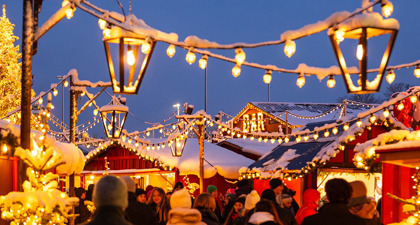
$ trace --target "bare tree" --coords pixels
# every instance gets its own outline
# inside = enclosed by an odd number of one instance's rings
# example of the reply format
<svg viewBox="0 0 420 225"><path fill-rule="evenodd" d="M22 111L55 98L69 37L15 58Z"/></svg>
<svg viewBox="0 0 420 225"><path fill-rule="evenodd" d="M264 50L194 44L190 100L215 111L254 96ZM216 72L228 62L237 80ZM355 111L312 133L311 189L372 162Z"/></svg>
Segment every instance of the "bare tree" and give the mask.
<svg viewBox="0 0 420 225"><path fill-rule="evenodd" d="M404 92L408 90L411 86L410 84L400 82L398 83L393 83L387 87L384 93L383 94L386 100L389 100L392 95L397 92Z"/></svg>
<svg viewBox="0 0 420 225"><path fill-rule="evenodd" d="M385 100L372 94L351 94L353 95L348 95L340 97L336 100L339 102L343 102L345 99L353 101L365 103L370 104L379 104L383 102Z"/></svg>

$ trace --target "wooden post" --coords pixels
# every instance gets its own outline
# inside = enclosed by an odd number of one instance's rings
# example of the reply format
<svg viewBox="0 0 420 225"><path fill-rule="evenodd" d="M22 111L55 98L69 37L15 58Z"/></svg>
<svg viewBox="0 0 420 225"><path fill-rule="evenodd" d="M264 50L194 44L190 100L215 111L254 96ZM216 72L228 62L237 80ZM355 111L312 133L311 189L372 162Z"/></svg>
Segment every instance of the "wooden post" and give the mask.
<svg viewBox="0 0 420 225"><path fill-rule="evenodd" d="M77 95L76 91L72 90L72 88L70 88L70 119L69 138L71 143L75 144L76 139L75 138L75 128L77 120ZM72 173L69 177L69 193L70 197L75 197L74 186L74 173ZM69 225L74 225L74 218L73 218L69 220ZM74 207L71 208L70 214L74 213ZM72 79L70 79L70 87L72 87L73 83Z"/></svg>
<svg viewBox="0 0 420 225"><path fill-rule="evenodd" d="M198 138L200 148L199 169L200 188L200 193L203 193L204 187L204 117L201 117L196 123L198 127Z"/></svg>

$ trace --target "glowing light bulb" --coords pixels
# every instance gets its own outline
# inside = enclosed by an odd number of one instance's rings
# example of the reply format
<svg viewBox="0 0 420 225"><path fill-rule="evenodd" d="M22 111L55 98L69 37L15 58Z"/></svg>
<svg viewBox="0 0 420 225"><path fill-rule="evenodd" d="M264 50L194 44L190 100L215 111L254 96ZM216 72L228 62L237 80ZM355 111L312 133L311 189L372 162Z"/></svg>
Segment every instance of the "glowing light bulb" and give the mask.
<svg viewBox="0 0 420 225"><path fill-rule="evenodd" d="M193 51L194 50L190 49L187 54L186 56L186 60L190 65L195 62L196 58L196 56Z"/></svg>
<svg viewBox="0 0 420 225"><path fill-rule="evenodd" d="M317 140L319 137L319 135L317 131L313 136L314 140Z"/></svg>
<svg viewBox="0 0 420 225"><path fill-rule="evenodd" d="M53 91L53 95L56 96L57 96L58 92L58 90L54 88Z"/></svg>
<svg viewBox="0 0 420 225"><path fill-rule="evenodd" d="M327 128L324 132L324 136L327 137L330 135L329 131Z"/></svg>
<svg viewBox="0 0 420 225"><path fill-rule="evenodd" d="M299 134L296 138L296 142L299 143L301 140L301 136Z"/></svg>
<svg viewBox="0 0 420 225"><path fill-rule="evenodd" d="M240 75L241 71L240 65L235 65L232 70L232 74L234 77L238 77Z"/></svg>
<svg viewBox="0 0 420 225"><path fill-rule="evenodd" d="M305 142L309 139L309 137L307 133L303 138Z"/></svg>
<svg viewBox="0 0 420 225"><path fill-rule="evenodd" d="M418 78L420 78L420 65L417 65L414 71L414 75Z"/></svg>
<svg viewBox="0 0 420 225"><path fill-rule="evenodd" d="M41 104L43 103L43 98L39 98L38 103Z"/></svg>
<svg viewBox="0 0 420 225"><path fill-rule="evenodd" d="M246 58L246 54L245 53L242 49L243 48L239 48L235 49L236 54L235 59L235 60L238 65L242 65L244 62Z"/></svg>
<svg viewBox="0 0 420 225"><path fill-rule="evenodd" d="M131 66L133 66L134 65L136 61L136 56L135 58L134 52L130 45L128 46L127 55L127 64Z"/></svg>
<svg viewBox="0 0 420 225"><path fill-rule="evenodd" d="M81 96L85 96L85 92L81 92L80 96L81 94Z"/></svg>
<svg viewBox="0 0 420 225"><path fill-rule="evenodd" d="M112 129L112 125L110 124L107 125L108 130L111 130Z"/></svg>
<svg viewBox="0 0 420 225"><path fill-rule="evenodd" d="M342 42L344 39L345 32L342 30L337 30L335 33L335 39L337 42L338 43Z"/></svg>
<svg viewBox="0 0 420 225"><path fill-rule="evenodd" d="M281 144L283 140L281 139L283 138L278 138L278 143Z"/></svg>
<svg viewBox="0 0 420 225"><path fill-rule="evenodd" d="M6 145L3 145L2 151L4 152L2 153L7 153L8 149Z"/></svg>
<svg viewBox="0 0 420 225"><path fill-rule="evenodd" d="M330 75L327 82L327 86L330 88L333 88L335 86L336 82L333 75Z"/></svg>
<svg viewBox="0 0 420 225"><path fill-rule="evenodd" d="M390 113L388 109L385 109L383 112L384 117L388 117Z"/></svg>
<svg viewBox="0 0 420 225"><path fill-rule="evenodd" d="M332 130L332 131L335 136L338 132L338 128L336 127L335 126Z"/></svg>
<svg viewBox="0 0 420 225"><path fill-rule="evenodd" d="M271 74L272 74L271 70L267 70L263 77L264 83L269 84L271 83L272 78Z"/></svg>
<svg viewBox="0 0 420 225"><path fill-rule="evenodd" d="M358 121L357 120L356 124L359 128L362 124L362 122L359 118Z"/></svg>
<svg viewBox="0 0 420 225"><path fill-rule="evenodd" d="M285 143L288 143L289 141L289 137L285 137L284 140Z"/></svg>
<svg viewBox="0 0 420 225"><path fill-rule="evenodd" d="M98 22L98 24L101 30L104 30L106 27L107 22L105 20L101 19L99 19Z"/></svg>
<svg viewBox="0 0 420 225"><path fill-rule="evenodd" d="M346 132L349 128L349 125L346 123L343 127L343 128Z"/></svg>
<svg viewBox="0 0 420 225"><path fill-rule="evenodd" d="M299 88L302 88L304 86L305 82L305 78L303 73L301 73L298 78L296 82L296 83Z"/></svg>
<svg viewBox="0 0 420 225"><path fill-rule="evenodd" d="M356 56L358 60L362 60L364 52L363 45L361 44L360 43L357 47L357 49Z"/></svg>
<svg viewBox="0 0 420 225"><path fill-rule="evenodd" d="M387 3L382 5L382 12L383 16L387 18L392 14L393 10L393 5L389 0Z"/></svg>
<svg viewBox="0 0 420 225"><path fill-rule="evenodd" d="M411 97L410 95L410 100L413 104L414 103L417 101L417 96L416 95L412 95Z"/></svg>
<svg viewBox="0 0 420 225"><path fill-rule="evenodd" d="M107 28L103 30L103 34L104 38L111 38L111 29Z"/></svg>
<svg viewBox="0 0 420 225"><path fill-rule="evenodd" d="M149 54L151 50L151 42L149 38L147 38L145 42L144 41L141 47L141 51L145 54Z"/></svg>
<svg viewBox="0 0 420 225"><path fill-rule="evenodd" d="M389 70L391 71L388 71L386 78L387 81L390 85L395 79L395 72L394 74L393 70Z"/></svg>
<svg viewBox="0 0 420 225"><path fill-rule="evenodd" d="M285 55L289 57L289 58L295 53L296 49L296 45L294 41L292 40L286 40L284 48L284 51Z"/></svg>
<svg viewBox="0 0 420 225"><path fill-rule="evenodd" d="M64 87L68 87L69 84L67 80L65 80L63 84L64 84Z"/></svg>
<svg viewBox="0 0 420 225"><path fill-rule="evenodd" d="M73 16L73 12L76 10L71 7L67 9L66 8L65 12L67 19L71 19ZM67 0L64 0L62 3L62 7L64 7L68 4L69 4L71 3Z"/></svg>
<svg viewBox="0 0 420 225"><path fill-rule="evenodd" d="M166 51L168 56L171 58L175 55L176 49L175 50L175 45L172 44L168 46L167 51Z"/></svg>
<svg viewBox="0 0 420 225"><path fill-rule="evenodd" d="M207 65L208 56L207 55L203 55L201 59L199 61L199 65L201 69L205 69Z"/></svg>
<svg viewBox="0 0 420 225"><path fill-rule="evenodd" d="M401 101L397 107L397 108L400 112L403 108L404 110L404 105Z"/></svg>
<svg viewBox="0 0 420 225"><path fill-rule="evenodd" d="M370 122L373 123L377 120L376 119L375 115L372 114L370 118L369 119Z"/></svg>

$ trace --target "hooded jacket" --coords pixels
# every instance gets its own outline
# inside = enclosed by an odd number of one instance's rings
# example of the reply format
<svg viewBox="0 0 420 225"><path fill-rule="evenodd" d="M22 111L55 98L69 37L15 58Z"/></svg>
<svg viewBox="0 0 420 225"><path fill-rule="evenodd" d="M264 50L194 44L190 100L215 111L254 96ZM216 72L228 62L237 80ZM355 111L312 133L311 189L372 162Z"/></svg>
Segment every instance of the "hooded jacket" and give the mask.
<svg viewBox="0 0 420 225"><path fill-rule="evenodd" d="M305 217L316 214L316 210L318 206L315 202L320 199L320 194L317 190L313 189L308 189L304 192L303 197L303 205L301 206L296 214L296 220L298 225L300 225Z"/></svg>
<svg viewBox="0 0 420 225"><path fill-rule="evenodd" d="M278 224L274 222L274 217L271 213L267 212L256 212L252 214L248 222L248 225L265 225Z"/></svg>

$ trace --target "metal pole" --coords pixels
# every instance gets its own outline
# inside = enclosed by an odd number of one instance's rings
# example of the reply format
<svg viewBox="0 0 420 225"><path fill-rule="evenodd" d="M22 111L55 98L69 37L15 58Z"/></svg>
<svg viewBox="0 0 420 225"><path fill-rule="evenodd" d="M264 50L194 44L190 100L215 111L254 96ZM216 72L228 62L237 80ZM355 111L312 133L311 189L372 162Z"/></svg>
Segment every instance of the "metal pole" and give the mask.
<svg viewBox="0 0 420 225"><path fill-rule="evenodd" d="M288 131L288 110L286 110L285 113L286 127L286 134L290 133Z"/></svg>
<svg viewBox="0 0 420 225"><path fill-rule="evenodd" d="M207 66L205 69L205 103L204 107L206 114L207 112Z"/></svg>
<svg viewBox="0 0 420 225"><path fill-rule="evenodd" d="M268 84L268 102L270 102L270 84Z"/></svg>
<svg viewBox="0 0 420 225"><path fill-rule="evenodd" d="M344 112L344 116L347 116L347 100L344 100L343 102L344 106L344 110L343 108Z"/></svg>
<svg viewBox="0 0 420 225"><path fill-rule="evenodd" d="M31 119L31 95L32 73L32 67L33 25L33 7L32 0L23 0L23 15L22 38L22 67L21 90L21 147L24 149L30 149L30 141ZM22 190L22 185L24 180L26 180L26 167L22 161L23 160L19 160L18 168L19 168L18 184L19 190Z"/></svg>

